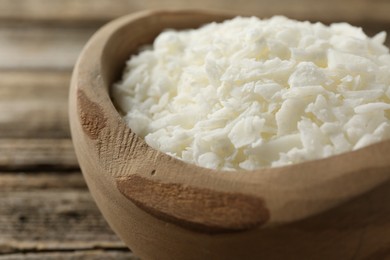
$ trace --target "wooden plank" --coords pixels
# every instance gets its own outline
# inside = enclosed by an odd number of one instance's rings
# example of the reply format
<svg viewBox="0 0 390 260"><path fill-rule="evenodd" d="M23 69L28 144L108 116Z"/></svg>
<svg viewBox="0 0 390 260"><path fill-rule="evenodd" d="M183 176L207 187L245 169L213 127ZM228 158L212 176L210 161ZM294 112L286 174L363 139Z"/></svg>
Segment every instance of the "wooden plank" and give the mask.
<svg viewBox="0 0 390 260"><path fill-rule="evenodd" d="M312 19L326 21L333 21L340 20L352 22L370 21L382 23L390 23L390 18L388 12L390 8L390 2L381 0L374 1L360 0L347 0L343 1L337 0L320 1L304 0L277 0L273 1L261 0L249 0L245 1L221 0L212 1L204 0L192 1L170 0L161 1L157 0L151 0L147 1L139 0L117 0L115 1L105 0L0 0L0 19L7 20L44 21L71 22L87 22L106 21L125 14L140 10L148 9L169 8L207 8L228 10L245 14L253 14L263 16L268 16L276 14L283 14L294 18L303 19Z"/></svg>
<svg viewBox="0 0 390 260"><path fill-rule="evenodd" d="M21 70L31 69L54 70L70 70L73 66L82 48L92 34L96 31L96 27L54 27L49 25L45 26L15 25L3 25L0 28L0 70L10 70L14 69ZM0 10L4 9L0 5Z"/></svg>
<svg viewBox="0 0 390 260"><path fill-rule="evenodd" d="M78 163L74 151L72 143L70 139L0 139L0 170L27 170L50 169L56 169L67 170L78 169Z"/></svg>
<svg viewBox="0 0 390 260"><path fill-rule="evenodd" d="M23 71L19 69L15 71L0 71L0 100L7 100L17 98L21 99L42 98L61 100L68 95L71 71Z"/></svg>
<svg viewBox="0 0 390 260"><path fill-rule="evenodd" d="M0 259L109 259L137 259L110 229L97 208L86 187L80 172L66 173L56 172L26 173L0 173Z"/></svg>
<svg viewBox="0 0 390 260"><path fill-rule="evenodd" d="M58 101L54 100L44 100L40 99L32 100L16 100L0 101L0 138L7 138L13 137L22 138L65 138L70 137L69 128L66 99Z"/></svg>
<svg viewBox="0 0 390 260"><path fill-rule="evenodd" d="M55 252L49 252L27 253L20 253L3 255L2 257L0 254L0 260L43 260L41 259L50 260L56 260L60 259L65 260L136 260L140 259L135 256L135 255L128 251L112 250L85 250L87 251Z"/></svg>
<svg viewBox="0 0 390 260"><path fill-rule="evenodd" d="M85 191L87 188L83 177L80 171L76 171L72 172L61 173L55 172L34 172L30 173L16 172L14 173L0 172L0 186L2 192L31 191L42 190L62 190Z"/></svg>
<svg viewBox="0 0 390 260"><path fill-rule="evenodd" d="M70 133L68 119L68 92L70 77L70 72L46 72L40 71L36 72L0 71L0 138L70 138Z"/></svg>
<svg viewBox="0 0 390 260"><path fill-rule="evenodd" d="M20 191L0 192L0 253L36 252L43 251L68 251L72 250L109 249L123 250L127 248L110 229L100 213L87 190L82 191L78 190L36 190L32 192L28 190Z"/></svg>

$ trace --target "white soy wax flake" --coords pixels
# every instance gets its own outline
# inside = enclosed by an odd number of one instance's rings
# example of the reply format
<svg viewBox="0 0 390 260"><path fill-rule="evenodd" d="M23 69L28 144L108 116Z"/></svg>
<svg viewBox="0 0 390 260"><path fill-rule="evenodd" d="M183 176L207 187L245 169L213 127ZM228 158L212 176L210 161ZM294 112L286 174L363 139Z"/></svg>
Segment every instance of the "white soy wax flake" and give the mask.
<svg viewBox="0 0 390 260"><path fill-rule="evenodd" d="M252 170L264 167L277 167L325 157L357 149L390 138L390 60L389 49L384 45L386 33L382 32L370 38L361 29L345 23L338 23L327 26L321 23L300 22L281 16L276 16L269 19L247 18L238 17L221 23L211 23L196 29L179 31L169 30L161 33L151 45L143 46L138 54L132 56L127 62L121 81L113 85L111 95L129 127L152 147L184 161L212 169L235 170L241 169Z"/></svg>

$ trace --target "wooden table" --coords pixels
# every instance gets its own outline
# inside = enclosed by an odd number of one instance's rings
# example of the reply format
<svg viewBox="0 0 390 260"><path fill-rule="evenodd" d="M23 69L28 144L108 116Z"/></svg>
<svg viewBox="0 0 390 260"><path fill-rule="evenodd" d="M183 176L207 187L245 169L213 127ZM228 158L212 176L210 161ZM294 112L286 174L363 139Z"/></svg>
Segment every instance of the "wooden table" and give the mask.
<svg viewBox="0 0 390 260"><path fill-rule="evenodd" d="M285 14L292 18L318 20L328 23L334 21L347 21L364 27L369 34L390 29L390 1L340 0L315 1L307 0L275 0L271 2L264 0L249 0L245 1L223 0L212 1L204 0L191 1L169 0L163 1L151 0L0 0L0 259L137 259L110 229L96 207L87 189L79 169L72 145L68 123L67 105L68 86L72 68L82 47L90 36L104 23L118 16L143 9L172 7L179 8L211 8L237 11L243 14L253 14L264 17L276 14Z"/></svg>

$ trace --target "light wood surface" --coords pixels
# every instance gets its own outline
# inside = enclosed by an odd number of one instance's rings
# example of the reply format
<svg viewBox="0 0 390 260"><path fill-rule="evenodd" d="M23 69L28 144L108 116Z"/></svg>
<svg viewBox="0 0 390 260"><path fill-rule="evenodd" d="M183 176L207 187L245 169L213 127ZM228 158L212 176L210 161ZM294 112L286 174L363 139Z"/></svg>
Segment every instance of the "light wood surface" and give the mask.
<svg viewBox="0 0 390 260"><path fill-rule="evenodd" d="M136 259L115 236L108 227L95 206L89 193L86 189L85 183L80 172L59 172L55 172L12 173L0 172L0 227L1 231L0 244L0 259L115 259L115 257L122 257L119 259Z"/></svg>
<svg viewBox="0 0 390 260"><path fill-rule="evenodd" d="M0 255L0 260L43 260L41 259L50 260L59 260L57 259L66 260L135 260L140 259L134 256L126 250L121 251L115 250L98 250L94 249L88 250L76 250L68 251L60 252L62 251L52 252L48 252L26 253L10 254L3 256Z"/></svg>
<svg viewBox="0 0 390 260"><path fill-rule="evenodd" d="M381 238L378 246L386 248L389 243L390 223L387 213L375 213L370 210L373 203L388 207L388 203L378 196L376 201L368 202L369 192L378 187L387 190L390 184L390 141L384 141L359 150L324 159L284 167L251 171L226 172L206 169L180 161L153 149L131 131L120 118L109 97L109 86L115 82L122 71L125 60L143 44L151 42L156 35L166 28L193 28L207 22L219 21L232 17L224 13L199 11L154 11L133 14L112 22L93 36L82 53L73 73L70 96L70 118L72 135L78 159L89 188L102 212L114 230L136 254L145 259L210 259L218 257L222 259L252 258L285 259L293 252L298 259L311 259L315 254L320 259L341 259L371 255L376 251L366 245L364 234L360 239L344 230L325 236L319 231L335 228L334 220L349 217L344 224L349 227L358 227L365 221L364 228ZM305 233L314 218L320 224L309 234ZM363 214L350 216L347 211L351 207L359 208ZM288 243L284 239L292 237L295 233L295 240ZM380 222L382 230L375 229ZM202 252L195 248L208 248ZM336 247L344 242L343 249ZM232 244L237 245L232 252ZM165 250L171 245L171 251Z"/></svg>
<svg viewBox="0 0 390 260"><path fill-rule="evenodd" d="M73 23L71 16L65 24L38 18L32 19L30 15L38 8L40 12L46 13L52 11L42 6L35 6L32 1L28 7L19 1L0 1L0 13L8 15L16 14L13 18L0 17L0 260L43 259L125 259L130 260L137 259L110 229L98 210L86 186L78 165L70 138L68 115L68 96L71 70L82 47L94 31L101 26L102 22L96 22L86 25L77 21ZM63 11L78 11L79 7L67 4L67 1L57 2L57 7Z"/></svg>
<svg viewBox="0 0 390 260"><path fill-rule="evenodd" d="M107 0L82 0L84 1L73 0L1 0L0 18L6 20L49 21L68 22L82 22L89 23L99 21L103 22L129 13L146 9L187 8L207 8L237 12L242 14L264 16L268 16L276 14L282 14L299 19L309 19L326 21L331 22L335 21L364 22L378 22L382 24L390 21L388 14L390 3L384 0L366 1L368 0L346 0L342 1L338 0L319 1L305 0L277 0L272 2L265 0L248 0L244 1L224 0L209 1L205 0L190 1L168 0L163 1L157 0L117 0L113 1Z"/></svg>
<svg viewBox="0 0 390 260"><path fill-rule="evenodd" d="M66 139L0 139L0 148L2 152L0 154L0 168L7 170L27 170L43 168L48 169L52 168L56 169L73 170L78 168L78 164L74 152L71 140L68 138Z"/></svg>
<svg viewBox="0 0 390 260"><path fill-rule="evenodd" d="M39 26L22 24L20 25L6 25L0 26L0 33L2 36L0 39L0 44L2 47L0 50L0 68L9 70L14 69L26 69L60 70L70 70L73 66L82 47L95 30L95 28L71 27L65 27ZM18 42L17 46L14 42Z"/></svg>
<svg viewBox="0 0 390 260"><path fill-rule="evenodd" d="M226 0L208 1L204 0L194 1L169 0L165 1L121 0L0 0L0 86L0 188L2 209L7 208L7 215L0 211L0 259L136 259L110 230L97 209L85 186L71 147L67 110L67 96L71 70L82 47L90 36L94 32L106 22L119 16L147 8L169 7L208 8L231 10L246 14L256 14L262 16L281 14L300 19L320 20L325 22L348 21L361 26L371 35L382 30L390 31L389 8L389 1L348 0L344 1L280 0L270 1L260 0L236 1ZM366 221L357 230L345 224L349 218L344 216L343 221L339 222L336 214L331 224L313 221L306 229L306 235L316 231L315 227L322 226L324 235L338 233L338 229L347 230L351 237L361 238L362 247L352 244L356 250L355 259L386 259L390 257L389 244L383 237L374 235L387 226L379 225L375 230L365 231ZM59 196L58 203L69 208L75 208L80 217L79 221L85 224L84 218L96 225L94 229L80 228L76 229L68 223L73 221L71 216L61 217L57 211L47 210L41 212L32 208L38 199L41 205L53 205L52 194ZM49 226L35 225L35 221L27 221L10 227L18 217L19 210L40 223L47 219L58 222ZM389 208L374 203L372 208L373 212L389 212ZM350 207L350 214L362 214L364 210ZM87 240L91 243L86 248L78 248L78 244L84 245ZM15 198L20 198L22 193L24 198L14 207ZM382 191L375 196L389 199ZM61 201L61 197L65 198L72 194L73 199ZM66 249L60 248L62 243L67 244ZM360 250L364 250L368 253L359 255ZM27 148L25 152L21 144L25 144ZM295 234L292 226L290 236ZM49 150L47 145L56 147ZM47 235L50 240L42 240ZM202 248L196 248L200 251L207 250ZM233 251L236 245L231 245ZM32 199L28 199L32 193Z"/></svg>
<svg viewBox="0 0 390 260"><path fill-rule="evenodd" d="M25 70L0 70L0 112L0 137L9 139L12 138L70 138L67 108L67 102L68 88L70 81L70 71L49 71L41 70L37 71Z"/></svg>

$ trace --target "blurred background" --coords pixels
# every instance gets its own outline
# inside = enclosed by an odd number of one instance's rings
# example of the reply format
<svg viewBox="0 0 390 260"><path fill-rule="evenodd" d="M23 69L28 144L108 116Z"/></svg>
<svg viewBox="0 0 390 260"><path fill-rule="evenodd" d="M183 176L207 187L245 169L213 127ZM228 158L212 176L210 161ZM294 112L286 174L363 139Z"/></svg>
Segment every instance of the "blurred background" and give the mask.
<svg viewBox="0 0 390 260"><path fill-rule="evenodd" d="M130 13L146 9L181 8L215 9L229 11L243 15L255 15L261 17L269 17L273 15L285 15L291 18L329 23L345 21L357 26L361 26L367 34L372 35L381 31L390 31L390 0L329 0L325 1L305 0L213 0L181 1L177 0L0 0L0 259L137 259L112 232L98 211L84 183L73 151L68 123L67 106L68 89L72 68L79 53L89 37L101 26L112 19Z"/></svg>

